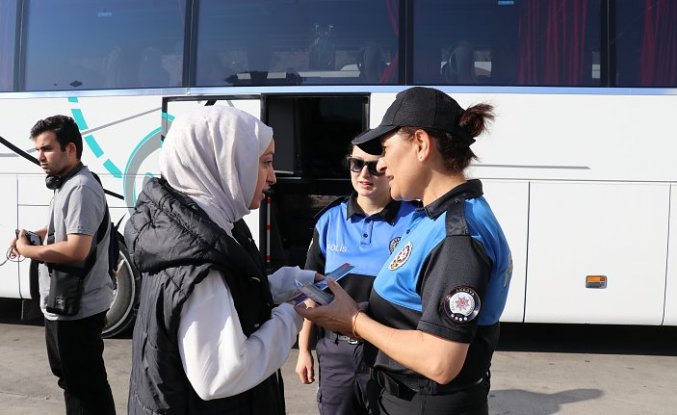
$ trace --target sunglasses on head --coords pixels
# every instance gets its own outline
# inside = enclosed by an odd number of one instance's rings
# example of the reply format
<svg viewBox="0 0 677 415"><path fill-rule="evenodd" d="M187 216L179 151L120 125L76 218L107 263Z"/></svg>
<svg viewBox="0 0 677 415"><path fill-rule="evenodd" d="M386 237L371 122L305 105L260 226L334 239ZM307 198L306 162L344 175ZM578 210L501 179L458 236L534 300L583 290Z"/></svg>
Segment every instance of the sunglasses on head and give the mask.
<svg viewBox="0 0 677 415"><path fill-rule="evenodd" d="M351 156L346 156L347 163L349 168L351 172L360 173L363 169L366 166L370 175L375 176L381 176L385 173L382 171L377 171L377 164L378 160L370 161L366 161L360 158L355 157Z"/></svg>

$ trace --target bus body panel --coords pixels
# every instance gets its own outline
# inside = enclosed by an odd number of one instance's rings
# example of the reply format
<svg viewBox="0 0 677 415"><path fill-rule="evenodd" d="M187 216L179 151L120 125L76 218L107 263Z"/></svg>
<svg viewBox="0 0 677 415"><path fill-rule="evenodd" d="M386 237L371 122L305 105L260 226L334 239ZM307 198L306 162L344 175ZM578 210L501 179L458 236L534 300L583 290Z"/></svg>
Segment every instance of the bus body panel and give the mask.
<svg viewBox="0 0 677 415"><path fill-rule="evenodd" d="M18 222L20 227L31 230L39 229L48 226L49 214L49 205L44 203L41 205L18 205ZM20 298L26 299L31 298L30 275L30 264L31 260L25 258L19 265L19 292ZM19 188L24 187L26 182L22 182L20 176L19 183ZM49 204L49 198L45 201ZM33 179L27 182L32 183ZM44 181L41 186L44 188Z"/></svg>
<svg viewBox="0 0 677 415"><path fill-rule="evenodd" d="M0 175L0 189L2 189L2 196L0 204L0 241L4 242L0 248L2 255L0 258L0 263L7 259L5 255L8 253L8 244L11 238L18 226L17 191L17 176L13 174L7 174L3 172ZM15 298L20 298L20 275L19 270L20 264L8 260L0 268L0 297ZM7 159L2 157L2 163L5 164Z"/></svg>
<svg viewBox="0 0 677 415"><path fill-rule="evenodd" d="M486 196L500 221L513 250L514 272L510 294L503 321L536 322L646 324L677 324L675 300L668 288L676 286L674 274L674 256L667 251L668 197L669 182L677 180L674 164L667 161L675 153L674 142L661 136L675 121L666 114L673 109L664 100L675 96L648 95L636 96L615 95L591 96L546 93L516 94L455 92L446 88L464 107L483 100L496 105L497 117L488 134L479 137L473 148L479 159L469 170L468 176L484 180ZM27 138L29 129L37 119L58 113L76 116L86 123L83 161L102 178L105 187L124 196L124 200L108 197L114 222L127 217L146 178L157 176L162 118L162 95L106 95L96 96L33 98L13 98L0 101L0 109L19 109L16 123L8 123L6 137L25 150L33 147ZM2 213L14 211L23 227L44 227L50 195L44 187L44 175L39 168L3 149L4 158L0 173L26 172L14 177L17 199L2 204ZM29 298L28 265L27 261L19 265L19 277L6 265L0 268L5 280L17 282L0 284L3 296ZM664 123L644 124L642 137L652 137L651 157L639 157L644 138L629 134L635 122L623 122L624 132L611 119L644 119L657 112ZM395 92L372 92L369 109L371 127L377 125L397 93ZM584 274L609 273L609 287L600 290L584 289ZM170 102L167 111L171 117L206 103L204 96L192 100ZM260 117L262 104L259 99L217 101L216 105L234 105ZM618 224L625 224L629 218L637 219L640 208L647 208L644 217L653 219L641 227L612 226L591 218L601 215ZM576 117L587 130L577 135L579 123L561 124L562 113L574 103L586 111L575 110ZM577 239L572 236L563 239L547 229L558 224L567 230L578 229L581 233ZM258 245L259 241L259 214L245 217ZM649 299L650 306L636 310L630 304L638 296ZM595 115L597 124L585 119L596 105L605 105L606 110ZM631 235L642 240L638 254L626 243ZM552 251L579 252L565 263ZM525 129L544 130L544 138L524 133ZM619 270L595 265L614 260ZM579 201L581 211L574 214L570 205L574 199ZM584 306L572 307L568 302L579 297ZM2 225L10 232L18 225L13 221ZM609 215L610 205L621 210ZM607 254L583 256L601 250ZM607 189L598 195L590 189ZM631 284L640 281L641 290Z"/></svg>
<svg viewBox="0 0 677 415"><path fill-rule="evenodd" d="M339 147L367 126L376 127L398 92L415 85L429 85L447 92L464 107L483 102L494 104L496 119L472 147L478 158L466 171L467 177L483 179L486 195L512 247L514 276L503 321L522 322L677 325L677 163L673 162L677 149L677 78L674 68L677 9L671 2L643 1L541 2L535 2L401 1L216 2L189 0L173 4L143 0L110 5L105 2L76 0L69 15L55 2L0 2L0 51L5 59L0 67L0 135L35 156L29 132L35 121L58 113L75 117L84 137L83 162L100 177L105 188L121 196L107 196L112 218L123 229L146 179L159 176L159 156L163 138L176 115L202 105L227 105L239 107L276 126L278 185L262 209L245 217L270 266L305 263L305 231L312 231L313 217L328 199L351 190L339 160L346 154ZM39 228L46 225L50 193L44 187L44 171L0 145L0 231L8 240L16 227ZM9 262L0 267L0 297L30 298L29 261ZM141 277L126 259L131 290L121 290L133 306ZM586 275L606 275L606 288L585 288ZM330 106L309 104L306 97L329 96ZM337 101L349 95L362 100L359 107ZM70 45L54 58L54 43ZM289 236L270 235L283 229L296 228ZM283 255L273 258L274 245L283 245ZM367 16L369 26L354 20L353 15ZM287 99L305 101L301 107L286 103ZM118 316L123 327L133 316ZM490 23L480 29L473 21Z"/></svg>
<svg viewBox="0 0 677 415"><path fill-rule="evenodd" d="M525 293L527 277L527 257L529 198L529 183L525 181L499 180L482 180L485 197L499 222L503 230L510 247L513 261L513 272L506 307L500 320L508 322L524 322Z"/></svg>
<svg viewBox="0 0 677 415"><path fill-rule="evenodd" d="M496 105L496 120L490 127L490 135L479 137L473 149L480 158L472 174L482 177L543 179L638 181L677 181L677 166L672 155L677 153L677 143L673 138L677 125L677 95L606 95L599 92L586 95L553 94L555 93L460 95L461 106L486 101Z"/></svg>
<svg viewBox="0 0 677 415"><path fill-rule="evenodd" d="M664 325L677 326L677 185L671 185L671 195L670 204L671 208L670 215L670 224L669 229L670 233L668 247L668 254L665 297L665 316L663 322Z"/></svg>
<svg viewBox="0 0 677 415"><path fill-rule="evenodd" d="M532 182L530 204L526 322L657 325L662 324L666 269L669 185L649 183L573 182ZM606 288L586 288L586 276L606 276L608 280Z"/></svg>

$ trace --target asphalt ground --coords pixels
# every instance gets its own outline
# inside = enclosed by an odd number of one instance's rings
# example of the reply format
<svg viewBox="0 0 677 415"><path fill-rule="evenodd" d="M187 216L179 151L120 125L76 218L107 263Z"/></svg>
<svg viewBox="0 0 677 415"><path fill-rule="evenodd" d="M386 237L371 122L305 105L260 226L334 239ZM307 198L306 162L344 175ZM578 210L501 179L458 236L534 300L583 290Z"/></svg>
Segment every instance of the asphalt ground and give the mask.
<svg viewBox="0 0 677 415"><path fill-rule="evenodd" d="M603 414L626 415L677 414L677 328L608 326L531 325L503 324L499 348L494 356L492 367L492 387L489 398L491 415ZM0 299L0 415L36 415L64 413L62 393L49 369L45 352L43 327L40 320L27 323L18 320L19 301ZM131 338L129 334L105 341L105 362L119 415L125 414L131 363ZM285 381L286 400L289 414L298 415L317 414L315 399L317 384L302 385L293 371L297 353L294 348L282 370Z"/></svg>

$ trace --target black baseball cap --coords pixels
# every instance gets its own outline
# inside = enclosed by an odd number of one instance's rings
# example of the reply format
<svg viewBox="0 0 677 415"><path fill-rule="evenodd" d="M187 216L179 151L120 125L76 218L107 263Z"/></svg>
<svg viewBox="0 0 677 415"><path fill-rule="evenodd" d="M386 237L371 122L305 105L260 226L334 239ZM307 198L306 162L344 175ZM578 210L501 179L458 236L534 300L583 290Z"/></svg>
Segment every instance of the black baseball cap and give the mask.
<svg viewBox="0 0 677 415"><path fill-rule="evenodd" d="M378 155L382 153L380 138L402 127L408 126L441 130L449 132L469 145L476 141L469 133L458 126L459 119L465 110L452 98L443 92L433 88L419 87L413 87L398 93L395 100L387 110L379 126L365 132L352 140L352 144L356 145L361 149L369 154Z"/></svg>

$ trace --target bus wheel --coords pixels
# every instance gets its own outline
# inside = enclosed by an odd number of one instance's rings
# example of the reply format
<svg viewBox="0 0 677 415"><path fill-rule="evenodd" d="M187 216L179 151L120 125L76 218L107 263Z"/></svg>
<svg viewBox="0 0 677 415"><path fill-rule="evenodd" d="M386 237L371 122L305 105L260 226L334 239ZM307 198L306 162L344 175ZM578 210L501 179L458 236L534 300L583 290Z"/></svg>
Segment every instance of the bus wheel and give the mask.
<svg viewBox="0 0 677 415"><path fill-rule="evenodd" d="M102 337L107 338L112 337L121 333L133 326L138 306L138 294L140 291L140 279L138 271L133 266L122 235L118 233L118 243L120 252L120 256L116 278L116 285L111 306L106 316L107 322L102 332Z"/></svg>

